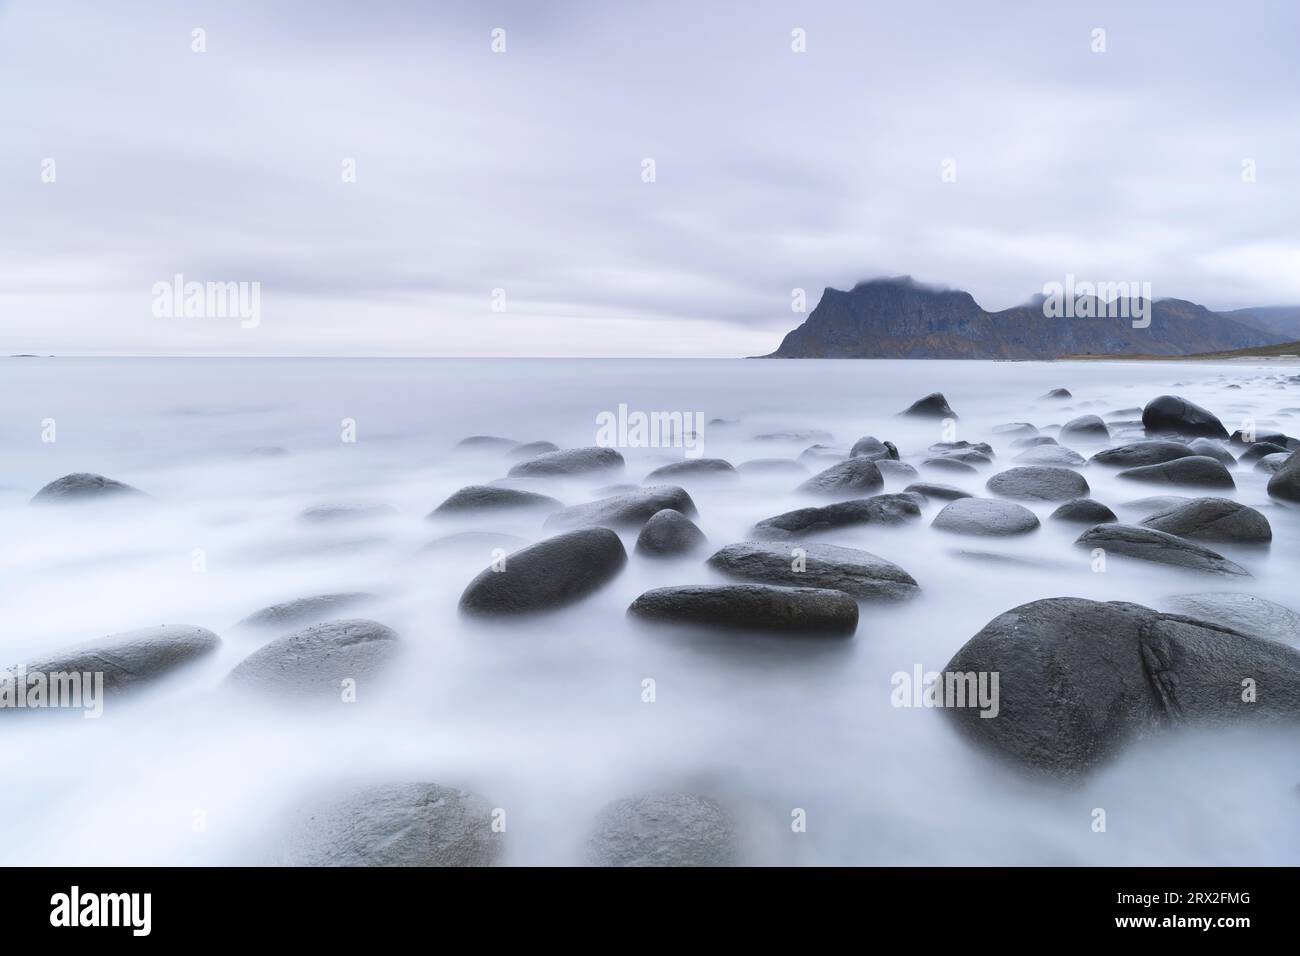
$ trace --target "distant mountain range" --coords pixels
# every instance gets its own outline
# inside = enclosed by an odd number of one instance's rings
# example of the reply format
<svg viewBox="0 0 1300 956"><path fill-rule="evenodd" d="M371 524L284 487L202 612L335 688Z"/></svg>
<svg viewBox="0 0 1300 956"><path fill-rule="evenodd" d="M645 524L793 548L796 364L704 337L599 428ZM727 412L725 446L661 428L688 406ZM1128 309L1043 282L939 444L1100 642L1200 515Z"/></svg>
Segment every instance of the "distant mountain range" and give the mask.
<svg viewBox="0 0 1300 956"><path fill-rule="evenodd" d="M1216 313L1194 303L1178 299L1138 300L1149 311L1150 325L1136 329L1130 317L1091 317L1049 318L1040 299L998 312L986 312L969 293L926 286L906 277L866 280L847 292L828 288L803 324L788 333L777 350L765 358L908 358L1036 360L1081 355L1146 355L1175 356L1277 345L1300 339L1300 306L1268 307ZM1098 299L1078 299L1076 312L1099 312Z"/></svg>

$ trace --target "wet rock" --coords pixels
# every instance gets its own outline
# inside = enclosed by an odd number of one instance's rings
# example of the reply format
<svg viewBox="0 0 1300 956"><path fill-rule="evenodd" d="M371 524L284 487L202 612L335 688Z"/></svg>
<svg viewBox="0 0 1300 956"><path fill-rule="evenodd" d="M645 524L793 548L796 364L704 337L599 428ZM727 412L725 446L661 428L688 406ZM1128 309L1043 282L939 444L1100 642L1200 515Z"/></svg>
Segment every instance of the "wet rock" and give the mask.
<svg viewBox="0 0 1300 956"><path fill-rule="evenodd" d="M1069 467L1078 467L1086 464L1086 460L1079 454L1071 449L1058 445L1040 445L1027 449L1014 457L1015 462L1024 464L1055 465Z"/></svg>
<svg viewBox="0 0 1300 956"><path fill-rule="evenodd" d="M952 409L942 393L934 392L916 401L900 414L907 416L941 419L948 418L957 419L957 414Z"/></svg>
<svg viewBox="0 0 1300 956"><path fill-rule="evenodd" d="M1229 488L1235 487L1235 482L1225 466L1213 458L1206 456L1192 456L1158 464L1132 468L1119 472L1117 477L1128 480L1157 483Z"/></svg>
<svg viewBox="0 0 1300 956"><path fill-rule="evenodd" d="M1066 423L1062 428L1058 437L1061 442L1070 441L1082 444L1104 442L1109 441L1110 435L1109 430L1104 421L1098 416L1089 414L1077 417Z"/></svg>
<svg viewBox="0 0 1300 956"><path fill-rule="evenodd" d="M221 642L219 636L204 628L187 625L162 625L112 634L98 639L51 652L50 656L24 664L27 674L81 673L102 674L104 696L120 697L215 652ZM83 685L83 702L90 686Z"/></svg>
<svg viewBox="0 0 1300 956"><path fill-rule="evenodd" d="M513 459L528 459L560 450L557 444L547 441L535 441L511 447L506 453L506 457Z"/></svg>
<svg viewBox="0 0 1300 956"><path fill-rule="evenodd" d="M678 586L653 589L642 594L629 606L628 613L640 619L667 623L819 635L849 636L857 629L858 603L843 591L805 587L785 587L757 584L714 586Z"/></svg>
<svg viewBox="0 0 1300 956"><path fill-rule="evenodd" d="M973 497L970 493L949 485L926 482L916 482L904 488L906 492L918 493L928 499L943 500L951 501L956 499Z"/></svg>
<svg viewBox="0 0 1300 956"><path fill-rule="evenodd" d="M727 460L714 458L699 458L674 462L655 469L646 476L646 481L677 481L689 478L722 478L727 479L736 477L736 470Z"/></svg>
<svg viewBox="0 0 1300 956"><path fill-rule="evenodd" d="M672 509L689 517L697 514L696 506L688 493L682 487L671 485L656 485L578 505L570 506L546 518L545 527L552 530L582 527L639 528L656 513L665 509Z"/></svg>
<svg viewBox="0 0 1300 956"><path fill-rule="evenodd" d="M945 675L998 675L997 717L984 719L978 706L950 706L945 709L967 735L996 754L1024 768L1066 776L1086 773L1121 751L1129 742L1165 727L1243 719L1296 720L1300 715L1300 654L1286 646L1133 604L1061 597L1029 602L998 616L966 643L945 668ZM1274 690L1249 703L1242 701L1243 674Z"/></svg>
<svg viewBox="0 0 1300 956"><path fill-rule="evenodd" d="M944 453L938 457L948 461L957 461L977 467L992 464L991 456L972 449L965 450L955 450Z"/></svg>
<svg viewBox="0 0 1300 956"><path fill-rule="evenodd" d="M856 499L819 507L798 509L765 519L755 525L753 532L758 538L780 540L820 533L854 525L871 523L889 525L897 525L920 517L920 505L925 502L922 495L905 492L900 494L885 494L863 499Z"/></svg>
<svg viewBox="0 0 1300 956"><path fill-rule="evenodd" d="M512 477L598 475L621 471L624 467L624 458L616 449L604 447L584 447L546 453L518 463L509 469L508 475Z"/></svg>
<svg viewBox="0 0 1300 956"><path fill-rule="evenodd" d="M1129 468L1158 464L1198 454L1185 443L1166 440L1145 440L1105 449L1094 454L1090 460L1094 463Z"/></svg>
<svg viewBox="0 0 1300 956"><path fill-rule="evenodd" d="M1042 399L1063 400L1069 399L1073 397L1071 392L1067 388L1059 387L1050 390L1040 398Z"/></svg>
<svg viewBox="0 0 1300 956"><path fill-rule="evenodd" d="M1248 576L1249 572L1216 552L1171 534L1146 527L1120 524L1105 524L1086 530L1075 542L1077 546L1090 549L1101 548L1109 555L1120 555L1146 561L1184 568L1201 572Z"/></svg>
<svg viewBox="0 0 1300 956"><path fill-rule="evenodd" d="M1051 519L1065 522L1092 525L1117 522L1117 517L1111 509L1100 502L1090 498L1079 498L1067 502L1058 507L1050 516Z"/></svg>
<svg viewBox="0 0 1300 956"><path fill-rule="evenodd" d="M538 493L497 486L474 485L462 488L449 497L429 514L428 518L444 517L488 510L529 510L547 512L558 511L564 507L563 503L552 497Z"/></svg>
<svg viewBox="0 0 1300 956"><path fill-rule="evenodd" d="M876 601L901 601L915 596L920 589L914 578L900 567L867 551L818 543L795 545L764 542L740 542L723 547L708 559L708 565L728 576L757 583L796 587L826 588L841 591L861 600Z"/></svg>
<svg viewBox="0 0 1300 956"><path fill-rule="evenodd" d="M88 501L119 497L143 496L143 492L127 484L94 473L73 473L52 481L41 488L31 499L31 504L40 504Z"/></svg>
<svg viewBox="0 0 1300 956"><path fill-rule="evenodd" d="M1008 437L1030 437L1039 435L1039 431L1033 424L1021 422L1019 423L1009 423L996 426L992 429L992 433Z"/></svg>
<svg viewBox="0 0 1300 956"><path fill-rule="evenodd" d="M704 547L707 543L707 537L690 519L676 510L663 509L651 516L641 530L635 546L637 553L652 557L673 557L690 554Z"/></svg>
<svg viewBox="0 0 1300 956"><path fill-rule="evenodd" d="M909 464L888 459L882 459L875 462L883 478L892 481L911 481L919 477L917 470Z"/></svg>
<svg viewBox="0 0 1300 956"><path fill-rule="evenodd" d="M1285 462L1291 453L1283 453L1279 454L1272 454L1264 456L1257 461L1253 470L1267 473L1271 475L1277 472Z"/></svg>
<svg viewBox="0 0 1300 956"><path fill-rule="evenodd" d="M1248 447L1239 457L1237 461L1242 464L1246 464L1257 461L1265 456L1275 454L1289 454L1288 450L1283 446L1267 442L1258 442Z"/></svg>
<svg viewBox="0 0 1300 956"><path fill-rule="evenodd" d="M1300 451L1292 453L1274 472L1267 485L1267 491L1270 496L1294 502L1300 502Z"/></svg>
<svg viewBox="0 0 1300 956"><path fill-rule="evenodd" d="M272 841L272 865L300 867L343 866L482 867L499 863L504 849L504 834L492 831L492 806L477 794L429 783L399 783L357 788L312 802L297 809Z"/></svg>
<svg viewBox="0 0 1300 956"><path fill-rule="evenodd" d="M359 699L369 684L381 677L401 652L397 633L383 625L367 619L342 619L309 626L272 641L242 660L226 678L229 686L269 698L301 697L339 703L343 698L346 680L355 680Z"/></svg>
<svg viewBox="0 0 1300 956"><path fill-rule="evenodd" d="M1300 648L1300 614L1282 605L1257 596L1238 592L1208 592L1203 593L1179 595L1168 598L1165 603L1174 612L1185 616L1219 625L1253 637L1285 643Z"/></svg>
<svg viewBox="0 0 1300 956"><path fill-rule="evenodd" d="M861 497L882 489L884 484L882 474L874 461L865 457L856 457L836 464L801 483L797 489L800 493L832 496Z"/></svg>
<svg viewBox="0 0 1300 956"><path fill-rule="evenodd" d="M1018 504L1007 501L970 497L951 501L933 520L932 527L943 531L976 535L1013 535L1026 534L1039 528L1039 521L1033 512Z"/></svg>
<svg viewBox="0 0 1300 956"><path fill-rule="evenodd" d="M337 617L339 613L376 600L376 595L365 592L340 592L303 597L262 608L238 622L239 626L261 628L296 627Z"/></svg>
<svg viewBox="0 0 1300 956"><path fill-rule="evenodd" d="M704 797L685 793L669 793L616 801L602 810L586 847L586 863L593 866L715 867L735 865L740 862L739 843L731 816L721 805Z"/></svg>
<svg viewBox="0 0 1300 956"><path fill-rule="evenodd" d="M300 513L299 520L311 523L337 523L370 520L396 515L397 511L393 506L382 503L358 502L340 502L311 507Z"/></svg>
<svg viewBox="0 0 1300 956"><path fill-rule="evenodd" d="M1201 436L1215 438L1228 438L1228 433L1218 418L1207 410L1181 397L1168 395L1162 395L1150 401L1143 410L1142 419L1144 427L1150 432L1159 433L1166 432L1184 436Z"/></svg>
<svg viewBox="0 0 1300 956"><path fill-rule="evenodd" d="M1246 432L1240 429L1232 433L1229 439L1231 444L1246 447L1259 443L1266 443L1278 445L1284 450L1295 450L1296 440L1281 432L1256 432L1248 441Z"/></svg>
<svg viewBox="0 0 1300 956"><path fill-rule="evenodd" d="M1000 496L1027 500L1064 501L1090 495L1090 487L1083 477L1071 469L1057 466L1031 465L1015 467L992 476L985 485L988 490Z"/></svg>
<svg viewBox="0 0 1300 956"><path fill-rule="evenodd" d="M1201 497L1153 514L1142 521L1142 526L1186 538L1239 543L1265 543L1272 539L1271 527L1266 517L1255 509L1226 498Z"/></svg>
<svg viewBox="0 0 1300 956"><path fill-rule="evenodd" d="M612 580L626 566L627 554L616 532L604 527L591 527L554 536L510 554L504 562L504 570L486 569L473 579L462 594L459 604L461 612L476 615L506 615L538 612L566 606L586 597Z"/></svg>
<svg viewBox="0 0 1300 956"><path fill-rule="evenodd" d="M766 458L768 459L756 459L744 462L737 466L737 471L743 475L764 476L783 476L790 477L807 475L808 469L801 463L792 459Z"/></svg>
<svg viewBox="0 0 1300 956"><path fill-rule="evenodd" d="M1236 460L1232 453L1219 441L1206 438L1198 438L1188 442L1188 447L1195 455L1215 458L1227 468L1235 468Z"/></svg>
<svg viewBox="0 0 1300 956"><path fill-rule="evenodd" d="M939 457L953 457L955 453L971 451L975 452L987 459L991 459L995 455L991 445L983 442L975 443L963 440L952 442L941 442L930 445L928 450Z"/></svg>

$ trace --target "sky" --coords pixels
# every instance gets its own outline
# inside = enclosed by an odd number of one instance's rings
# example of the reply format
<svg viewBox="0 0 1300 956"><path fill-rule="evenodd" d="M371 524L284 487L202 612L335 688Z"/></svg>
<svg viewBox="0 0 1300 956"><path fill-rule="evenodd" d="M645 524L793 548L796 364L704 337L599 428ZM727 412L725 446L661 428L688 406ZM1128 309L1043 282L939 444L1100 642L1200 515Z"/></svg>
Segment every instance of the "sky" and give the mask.
<svg viewBox="0 0 1300 956"><path fill-rule="evenodd" d="M813 307L824 289L889 274L967 290L988 310L1023 303L1053 280L1150 281L1154 297L1182 297L1219 309L1300 302L1300 5L1291 0L1215 2L884 2L839 0L627 3L549 0L243 2L0 0L0 354L730 356L768 353L801 320L794 289ZM246 311L200 296L191 314L167 315L161 285L245 283Z"/></svg>

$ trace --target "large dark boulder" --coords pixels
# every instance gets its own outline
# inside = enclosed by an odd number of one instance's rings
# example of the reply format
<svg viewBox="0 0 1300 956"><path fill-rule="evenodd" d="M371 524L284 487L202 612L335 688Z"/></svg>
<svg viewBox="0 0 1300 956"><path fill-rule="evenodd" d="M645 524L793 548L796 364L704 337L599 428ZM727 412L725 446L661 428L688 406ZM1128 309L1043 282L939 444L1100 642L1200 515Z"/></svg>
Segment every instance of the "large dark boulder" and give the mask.
<svg viewBox="0 0 1300 956"><path fill-rule="evenodd" d="M675 510L687 516L697 515L697 509L689 494L681 486L659 485L619 494L566 508L549 516L544 523L546 528L554 530L583 527L639 528L655 514L665 509Z"/></svg>
<svg viewBox="0 0 1300 956"><path fill-rule="evenodd" d="M1188 437L1201 436L1216 438L1228 438L1229 434L1219 419L1209 411L1181 397L1168 395L1162 395L1150 401L1143 410L1142 423L1149 433L1170 433Z"/></svg>
<svg viewBox="0 0 1300 956"><path fill-rule="evenodd" d="M1272 530L1267 518L1255 509L1227 498L1202 497L1153 514L1140 522L1142 526L1186 538L1248 544L1269 542L1272 538Z"/></svg>
<svg viewBox="0 0 1300 956"><path fill-rule="evenodd" d="M62 477L47 484L38 491L30 501L35 504L78 502L120 497L143 496L144 493L130 485L94 473L74 473Z"/></svg>
<svg viewBox="0 0 1300 956"><path fill-rule="evenodd" d="M1188 442L1188 447L1194 455L1212 457L1228 468L1234 468L1237 463L1233 454L1219 440L1207 438L1196 438Z"/></svg>
<svg viewBox="0 0 1300 956"><path fill-rule="evenodd" d="M712 586L677 586L654 589L641 594L628 608L629 615L649 621L730 629L771 631L792 634L851 636L856 629L858 618L858 603L843 591L806 587L785 587L757 584Z"/></svg>
<svg viewBox="0 0 1300 956"><path fill-rule="evenodd" d="M1248 576L1249 572L1216 552L1171 534L1146 527L1118 524L1103 524L1085 531L1075 542L1077 546L1092 549L1100 548L1108 554L1118 555L1202 572Z"/></svg>
<svg viewBox="0 0 1300 956"><path fill-rule="evenodd" d="M949 418L956 419L957 415L950 406L942 393L934 392L916 401L900 414L907 416L941 419Z"/></svg>
<svg viewBox="0 0 1300 956"><path fill-rule="evenodd" d="M1116 522L1118 518L1111 509L1100 502L1090 498L1079 498L1067 502L1061 505L1050 515L1050 519L1064 522L1091 525Z"/></svg>
<svg viewBox="0 0 1300 956"><path fill-rule="evenodd" d="M920 518L920 505L924 503L924 497L918 494L905 492L897 494L885 494L863 499L855 499L824 506L798 509L765 519L756 524L753 530L756 537L767 539L785 539L811 535L850 526L869 523L895 525Z"/></svg>
<svg viewBox="0 0 1300 956"><path fill-rule="evenodd" d="M689 554L701 549L707 544L707 537L689 518L677 511L670 509L663 509L652 516L641 529L635 547L637 553L650 557L676 557Z"/></svg>
<svg viewBox="0 0 1300 956"><path fill-rule="evenodd" d="M613 579L628 562L625 548L615 532L606 528L585 528L552 537L508 555L500 569L489 567L473 579L462 594L459 605L462 612L475 615L504 615L530 613L554 609L581 600Z"/></svg>
<svg viewBox="0 0 1300 956"><path fill-rule="evenodd" d="M1267 491L1270 496L1294 502L1300 502L1300 451L1292 453L1273 474L1268 483Z"/></svg>
<svg viewBox="0 0 1300 956"><path fill-rule="evenodd" d="M879 440L871 436L866 436L858 440L852 447L849 457L865 457L875 460L885 459L898 460L899 456L898 450L891 442Z"/></svg>
<svg viewBox="0 0 1300 956"><path fill-rule="evenodd" d="M1063 426L1058 437L1061 442L1074 442L1079 444L1102 443L1109 441L1110 433L1106 424L1098 415L1086 414L1071 420Z"/></svg>
<svg viewBox="0 0 1300 956"><path fill-rule="evenodd" d="M1076 472L1068 468L1057 466L1032 465L1012 468L992 476L985 485L988 490L1000 496L1025 500L1064 501L1090 495L1090 488L1087 481Z"/></svg>
<svg viewBox="0 0 1300 956"><path fill-rule="evenodd" d="M1169 440L1145 440L1105 449L1094 454L1090 460L1095 463L1128 468L1158 464L1196 454L1189 446L1183 443Z"/></svg>
<svg viewBox="0 0 1300 956"><path fill-rule="evenodd" d="M601 475L621 471L625 464L623 456L616 449L605 447L584 447L545 453L518 463L509 469L508 475L512 477L545 477L587 475Z"/></svg>
<svg viewBox="0 0 1300 956"><path fill-rule="evenodd" d="M905 488L905 492L917 493L928 499L952 501L961 498L973 497L970 493L950 485L928 482L918 482L909 485Z"/></svg>
<svg viewBox="0 0 1300 956"><path fill-rule="evenodd" d="M885 484L879 467L872 459L865 457L856 457L836 464L813 476L799 485L797 490L802 493L824 496L861 497L881 490Z"/></svg>
<svg viewBox="0 0 1300 956"><path fill-rule="evenodd" d="M1027 508L1010 501L970 497L952 500L933 520L932 527L938 530L964 534L991 536L1021 535L1037 530L1041 524L1035 514Z"/></svg>
<svg viewBox="0 0 1300 956"><path fill-rule="evenodd" d="M820 543L797 545L762 542L740 542L723 547L708 559L709 566L728 576L758 583L795 587L828 588L845 592L861 600L898 601L912 598L919 590L916 580L899 566L866 551Z"/></svg>
<svg viewBox="0 0 1300 956"><path fill-rule="evenodd" d="M1128 480L1155 483L1185 485L1219 488L1235 488L1235 483L1231 474L1224 465L1215 459L1207 456L1191 456L1162 463L1132 468L1120 472L1117 477Z"/></svg>
<svg viewBox="0 0 1300 956"><path fill-rule="evenodd" d="M1245 719L1300 720L1300 653L1279 643L1257 639L1216 625L1156 611L1134 604L1063 597L1034 601L999 615L963 646L945 668L944 674L997 676L997 714L983 718L979 706L948 706L949 713L965 733L993 752L1021 766L1058 775L1082 774L1118 753L1132 740L1168 727ZM1255 698L1243 701L1244 678L1249 678L1260 690Z"/></svg>

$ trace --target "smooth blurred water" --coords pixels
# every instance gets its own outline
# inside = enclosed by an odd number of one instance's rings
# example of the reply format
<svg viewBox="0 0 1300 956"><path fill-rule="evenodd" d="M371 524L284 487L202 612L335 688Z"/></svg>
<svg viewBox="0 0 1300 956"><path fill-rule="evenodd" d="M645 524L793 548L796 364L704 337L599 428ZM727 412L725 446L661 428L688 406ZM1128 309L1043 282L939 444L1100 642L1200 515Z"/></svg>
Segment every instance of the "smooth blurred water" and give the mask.
<svg viewBox="0 0 1300 956"><path fill-rule="evenodd" d="M919 396L941 389L960 416L955 438L994 443L998 461L978 476L921 475L976 492L1017 453L990 431L999 422L1059 424L1079 414L1139 407L1159 393L1177 392L1214 410L1232 430L1249 416L1263 429L1298 431L1296 365L853 361L0 359L0 662L15 663L104 634L162 623L199 624L223 636L222 651L93 721L54 714L0 721L0 863L210 863L254 859L275 814L337 779L420 779L472 789L508 812L507 863L575 863L594 814L608 800L649 790L684 789L716 795L737 809L757 863L1295 863L1300 856L1300 752L1295 734L1247 728L1145 739L1091 779L1069 787L1028 780L970 750L936 710L892 708L890 676L918 665L935 671L994 615L1035 598L1066 595L1158 605L1171 594L1237 589L1296 606L1300 512L1269 501L1264 474L1240 466L1236 497L1268 514L1275 540L1268 550L1220 549L1254 574L1228 580L1121 562L1099 575L1072 542L1078 531L1045 521L1054 505L1032 505L1044 528L1016 541L953 538L928 527L937 507L905 529L855 528L824 538L889 558L915 575L923 594L903 607L864 605L857 637L843 643L732 636L711 639L632 626L625 607L647 587L719 580L699 561L655 563L634 556L616 581L573 608L525 621L469 623L457 616L456 599L492 555L422 551L433 538L469 528L542 538L541 519L486 518L450 525L424 516L457 487L502 478L512 463L499 452L452 452L457 440L476 433L590 446L601 411L682 411L734 422L705 427L704 455L732 460L793 456L817 441L754 441L763 432L822 428L843 451L864 434L890 440L918 467L941 426L894 416ZM221 692L226 673L272 635L243 633L232 624L266 604L334 590L374 590L383 601L361 612L399 631L408 654L391 684L353 706L254 708ZM729 484L688 484L712 546L743 539L755 520L811 503L793 493L794 480L745 478ZM146 506L31 508L26 502L44 483L72 471L97 471L150 493ZM555 483L549 493L572 505L614 481L638 481L681 449L629 448L624 477ZM338 526L305 526L296 516L311 505L348 501L389 502L397 515ZM1116 481L1111 470L1087 466L1093 497L1111 505L1167 491ZM961 548L1030 557L1027 567L957 555ZM1056 385L1074 391L1067 403L1037 398ZM1108 832L1091 831L1094 807L1107 809ZM807 811L807 833L790 832L794 808ZM284 457L249 456L257 446L283 446ZM656 702L642 702L644 679L655 680ZM356 442L341 441L345 418L355 421ZM58 440L41 441L52 418Z"/></svg>

